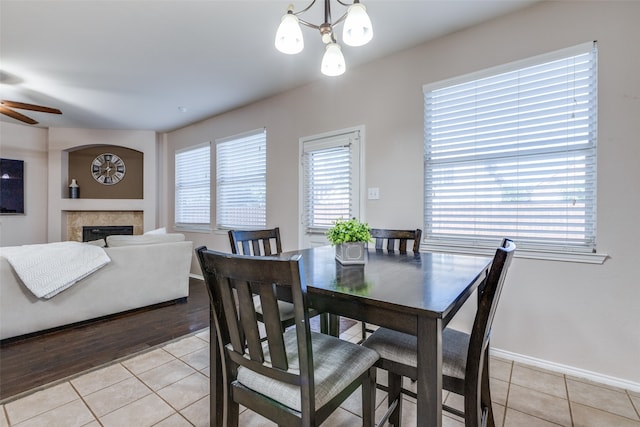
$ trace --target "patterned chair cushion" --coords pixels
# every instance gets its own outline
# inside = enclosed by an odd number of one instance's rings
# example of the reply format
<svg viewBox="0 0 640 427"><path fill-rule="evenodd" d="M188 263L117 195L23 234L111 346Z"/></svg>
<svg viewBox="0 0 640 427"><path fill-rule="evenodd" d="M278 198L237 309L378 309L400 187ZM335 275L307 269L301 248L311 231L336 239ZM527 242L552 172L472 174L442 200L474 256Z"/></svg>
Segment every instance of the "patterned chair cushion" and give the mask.
<svg viewBox="0 0 640 427"><path fill-rule="evenodd" d="M384 328L378 328L363 344L363 346L373 349L379 354L381 358L412 367L417 367L417 338L416 336L394 331ZM466 333L450 328L445 328L442 335L443 349L443 375L464 379L467 354L470 336Z"/></svg>
<svg viewBox="0 0 640 427"><path fill-rule="evenodd" d="M379 358L378 354L373 350L324 334L312 332L312 348L313 354L315 389L316 393L315 400L316 408L320 408L334 397L356 378L369 369ZM238 368L237 379L241 384L282 404L297 411L301 411L301 395L299 386L284 383L268 378L243 367ZM285 345L289 359L289 371L294 372L299 372L299 361L297 355L297 342L295 329L289 329L284 333ZM266 360L269 359L267 342L263 346Z"/></svg>

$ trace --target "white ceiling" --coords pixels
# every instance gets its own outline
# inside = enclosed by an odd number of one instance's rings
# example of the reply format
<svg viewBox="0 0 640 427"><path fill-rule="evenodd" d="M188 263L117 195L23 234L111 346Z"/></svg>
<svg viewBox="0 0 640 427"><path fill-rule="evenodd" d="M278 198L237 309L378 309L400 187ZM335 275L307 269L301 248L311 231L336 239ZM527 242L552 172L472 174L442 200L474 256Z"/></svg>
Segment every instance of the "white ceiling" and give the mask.
<svg viewBox="0 0 640 427"><path fill-rule="evenodd" d="M225 0L83 0L59 1L0 0L0 95L2 99L44 105L62 110L63 116L17 110L39 121L38 127L67 127L169 131L321 78L341 78L323 76L319 70L323 47L318 31L303 27L305 50L300 54L291 56L278 53L273 44L276 28L290 0ZM373 22L374 38L367 46L355 48L343 46L348 74L357 65L527 6L537 0L362 0ZM314 23L322 23L323 2L319 0L302 18ZM331 0L334 21L346 8ZM296 10L301 10L309 1L293 1ZM21 123L11 118L0 116L2 121Z"/></svg>

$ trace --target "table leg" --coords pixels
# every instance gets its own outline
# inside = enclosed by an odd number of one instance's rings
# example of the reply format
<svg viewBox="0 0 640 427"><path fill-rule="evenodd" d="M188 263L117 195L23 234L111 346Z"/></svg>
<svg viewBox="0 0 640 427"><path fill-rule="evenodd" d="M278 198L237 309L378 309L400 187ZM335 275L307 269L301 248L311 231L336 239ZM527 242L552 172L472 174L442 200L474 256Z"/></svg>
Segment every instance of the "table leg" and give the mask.
<svg viewBox="0 0 640 427"><path fill-rule="evenodd" d="M215 325L212 317L210 324L210 400L210 427L223 427L224 404L225 402L224 395L224 389L222 367L223 366L218 347L218 343Z"/></svg>
<svg viewBox="0 0 640 427"><path fill-rule="evenodd" d="M417 354L418 377L417 382L417 418L419 425L442 427L442 320L438 318L419 317L417 327L418 331L417 336L418 347Z"/></svg>
<svg viewBox="0 0 640 427"><path fill-rule="evenodd" d="M340 333L340 316L333 314L329 314L329 335L337 337L339 337Z"/></svg>

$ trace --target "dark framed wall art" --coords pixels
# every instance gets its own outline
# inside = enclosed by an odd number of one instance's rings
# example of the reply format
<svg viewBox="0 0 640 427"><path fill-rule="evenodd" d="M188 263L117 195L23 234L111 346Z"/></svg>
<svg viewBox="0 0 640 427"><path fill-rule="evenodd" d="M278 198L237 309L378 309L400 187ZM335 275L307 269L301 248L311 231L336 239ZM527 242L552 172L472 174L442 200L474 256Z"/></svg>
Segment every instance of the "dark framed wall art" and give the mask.
<svg viewBox="0 0 640 427"><path fill-rule="evenodd" d="M0 214L24 214L24 160L3 159L3 157L0 161Z"/></svg>

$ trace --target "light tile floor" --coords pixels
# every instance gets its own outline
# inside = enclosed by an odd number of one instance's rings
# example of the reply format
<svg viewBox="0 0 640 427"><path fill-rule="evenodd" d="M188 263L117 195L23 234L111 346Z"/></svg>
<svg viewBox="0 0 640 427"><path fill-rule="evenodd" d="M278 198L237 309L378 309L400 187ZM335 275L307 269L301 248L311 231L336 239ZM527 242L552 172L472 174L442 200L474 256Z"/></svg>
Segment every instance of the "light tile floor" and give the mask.
<svg viewBox="0 0 640 427"><path fill-rule="evenodd" d="M208 379L209 375L208 330L204 330L143 353L5 401L0 407L0 427L75 426L147 427L209 426ZM640 427L640 393L619 389L497 358L491 358L491 385L497 426L617 426ZM360 425L360 396L356 391L323 425L335 427ZM274 426L275 424L245 409L240 416L240 426ZM403 423L408 426L417 425L415 400L406 397L403 401ZM442 399L451 406L459 407L463 404L461 396L445 392ZM386 407L386 394L378 391L377 420L384 414ZM344 333L341 338L357 341L361 330L359 324ZM464 425L459 418L445 414L442 425L459 427ZM379 378L384 382L384 375L381 371Z"/></svg>

